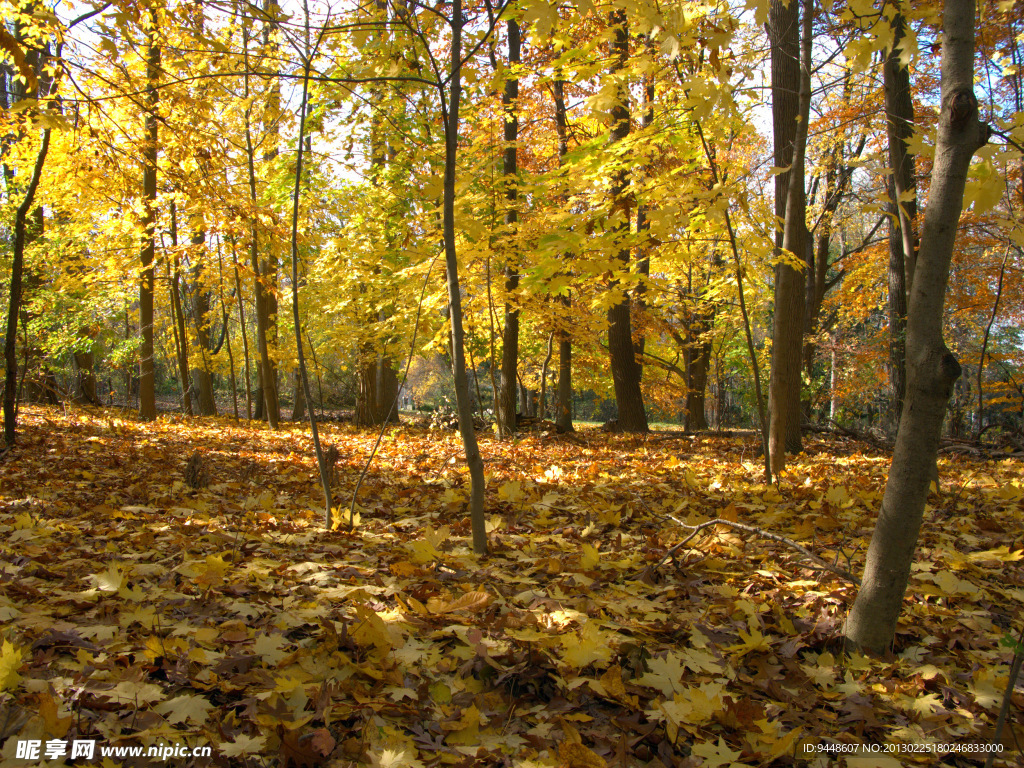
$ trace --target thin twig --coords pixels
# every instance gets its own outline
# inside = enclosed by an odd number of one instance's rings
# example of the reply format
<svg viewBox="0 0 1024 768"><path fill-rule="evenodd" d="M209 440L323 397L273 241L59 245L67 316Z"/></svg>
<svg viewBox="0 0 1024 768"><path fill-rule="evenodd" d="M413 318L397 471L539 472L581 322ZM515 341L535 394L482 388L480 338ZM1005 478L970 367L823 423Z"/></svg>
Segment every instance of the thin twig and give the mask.
<svg viewBox="0 0 1024 768"><path fill-rule="evenodd" d="M712 526L720 524L765 538L785 545L797 551L813 562L818 568L832 573L858 586L862 583L857 576L847 570L831 564L819 557L803 546L792 540L757 527L718 518L695 525L688 525L672 515L666 515L672 520L685 529L691 531L687 537L672 547L655 565L648 568L649 571L657 570L701 531Z"/></svg>

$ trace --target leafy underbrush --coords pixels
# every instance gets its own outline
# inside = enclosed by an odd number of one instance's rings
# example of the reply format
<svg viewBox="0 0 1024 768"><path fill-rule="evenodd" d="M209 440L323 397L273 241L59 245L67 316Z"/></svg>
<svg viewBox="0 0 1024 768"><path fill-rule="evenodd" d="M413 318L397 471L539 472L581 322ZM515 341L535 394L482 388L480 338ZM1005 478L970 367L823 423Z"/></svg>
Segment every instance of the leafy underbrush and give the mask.
<svg viewBox="0 0 1024 768"><path fill-rule="evenodd" d="M943 460L941 493L933 494L893 655L881 661L843 654L840 631L856 588L779 543L718 526L670 552L688 533L680 526L723 517L796 540L830 562L859 573L884 484L888 458L849 442L811 440L778 489L764 487L755 438L540 434L505 443L481 438L487 466L491 555L479 559L469 550L468 480L456 435L401 427L390 430L359 494L355 530L325 531L309 441L299 427L274 433L224 420L163 419L147 426L111 413L48 410L26 407L21 443L0 462L0 595L0 728L5 765L27 765L14 755L18 739L94 739L101 745L209 744L213 756L184 763L243 766L602 765L697 766L827 764L826 753L808 751L821 742L876 744L890 750L862 765L935 764L936 754L914 745L964 745L948 764L976 764L967 746L990 739L1012 655L999 641L1019 628L1024 593L1021 461ZM345 508L375 434L329 424L325 439L340 450L335 481ZM193 490L183 481L186 463L195 450L203 456L209 487ZM1019 690L1006 736L1008 755L1023 728ZM144 758L118 758L109 765L152 765Z"/></svg>

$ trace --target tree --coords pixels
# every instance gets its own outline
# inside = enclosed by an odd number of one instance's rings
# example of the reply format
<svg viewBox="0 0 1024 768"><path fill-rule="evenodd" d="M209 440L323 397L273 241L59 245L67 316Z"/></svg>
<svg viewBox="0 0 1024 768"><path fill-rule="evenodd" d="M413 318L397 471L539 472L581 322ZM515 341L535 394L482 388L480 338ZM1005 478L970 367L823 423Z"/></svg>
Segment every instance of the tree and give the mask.
<svg viewBox="0 0 1024 768"><path fill-rule="evenodd" d="M11 273L9 302L5 340L5 384L3 404L4 420L4 438L7 446L13 445L16 438L16 421L17 369L16 344L18 320L21 309L24 260L29 214L33 207L42 171L49 149L51 128L45 128L43 132L32 174L21 202L15 212L13 254Z"/></svg>
<svg viewBox="0 0 1024 768"><path fill-rule="evenodd" d="M614 282L609 290L622 292L622 296L608 310L608 345L618 416L618 428L625 432L643 433L649 431L641 386L642 370L636 359L631 318L631 301L627 289ZM612 61L610 71L616 90L615 102L610 111L611 122L608 143L613 148L629 136L630 128L629 92L624 79L629 53L628 21L624 10L616 9L609 13L609 26L613 32L608 51ZM622 269L627 269L630 261L630 248L625 241L629 234L630 222L629 176L624 158L616 157L610 192L612 204L609 217L611 230L620 238L617 257Z"/></svg>
<svg viewBox="0 0 1024 768"><path fill-rule="evenodd" d="M41 234L42 208L36 204L36 196L50 147L51 126L43 128L30 175L21 200L15 210L9 299L4 348L5 366L3 401L4 427L4 443L11 447L16 441L17 396L18 392L16 347L19 316L23 310L25 250L30 241ZM51 98L56 92L56 78L52 83L43 76L43 57L37 53L27 56L22 51L21 42L0 26L4 50L12 52L24 87L16 85L14 91L15 98L27 96L31 88L37 106L30 114L30 118L39 116L38 107L42 99ZM3 167L6 186L10 189L15 176L4 161ZM0 81L4 85L3 106L8 108L6 84ZM6 151L9 139L5 138L1 149ZM60 45L55 58L60 59Z"/></svg>
<svg viewBox="0 0 1024 768"><path fill-rule="evenodd" d="M388 319L387 300L374 298L367 301L364 332L368 338L364 339L357 349L358 388L353 419L353 423L365 426L399 422L398 396L399 384L394 362L389 352L381 347L385 343L378 338L369 338L377 326ZM389 152L384 126L389 116L384 112L382 88L376 87L371 91L370 100L369 154L370 158L369 181L376 188L387 188L389 180L387 169ZM382 292L376 283L381 282L380 273L393 260L394 246L391 231L394 227L393 220L400 217L397 211L384 209L385 221L381 223L378 247L385 252L384 264L373 264L373 286L368 279L360 285L359 290L369 295ZM376 6L384 21L381 26L379 43L386 43L387 3L377 0Z"/></svg>
<svg viewBox="0 0 1024 768"><path fill-rule="evenodd" d="M920 246L910 292L907 322L907 393L882 504L867 554L863 581L844 629L848 641L854 646L880 654L891 645L907 587L939 443L946 405L962 369L943 339L943 309L959 219L962 212L967 171L975 152L987 142L990 128L979 120L978 102L974 92L975 0L944 0L941 77L941 101L935 157Z"/></svg>
<svg viewBox="0 0 1024 768"><path fill-rule="evenodd" d="M477 554L486 554L488 548L484 512L484 467L475 432L466 366L464 333L458 258L455 237L456 166L458 153L459 111L461 94L462 36L465 23L461 0L453 0L449 23L451 34L451 46L448 94L444 90L444 83L438 83L443 106L445 157L443 185L443 228L452 342L452 361L460 432L471 479L470 511L472 528L473 548Z"/></svg>
<svg viewBox="0 0 1024 768"><path fill-rule="evenodd" d="M255 407L255 418L260 418L265 414L271 429L277 429L279 421L279 408L277 394L275 369L271 356L273 314L271 310L273 286L265 283L264 276L270 258L261 263L260 250L260 224L258 216L259 200L255 163L255 145L253 139L251 112L252 104L250 99L249 38L247 22L243 18L243 49L245 116L245 145L251 207L250 218L250 260L254 283L254 298L257 333L257 344L260 360L257 370L259 384ZM275 114L268 119L272 123L277 119Z"/></svg>
<svg viewBox="0 0 1024 768"><path fill-rule="evenodd" d="M810 75L813 14L813 0L803 0L803 62L800 57L799 7L796 1L772 0L769 15L769 33L772 68L772 104L776 167L789 167L789 171L776 177L776 213L783 221L780 254L775 276L772 360L769 387L769 446L773 473L783 470L786 452L796 453L801 450L800 411L802 334L804 323L805 281L801 269L804 263L806 244L806 202L804 184L804 159L807 140L810 102Z"/></svg>
<svg viewBox="0 0 1024 768"><path fill-rule="evenodd" d="M140 355L139 415L144 421L156 418L154 351L154 269L156 234L156 211L158 136L158 90L160 67L160 47L157 41L158 30L157 11L150 8L147 17L145 138L142 144L143 170L143 200L141 266L139 293L139 318L142 340Z"/></svg>
<svg viewBox="0 0 1024 768"><path fill-rule="evenodd" d="M519 81L517 69L520 62L521 44L519 24L514 18L507 21L508 41L508 70L502 95L503 129L503 168L506 210L504 218L509 246L506 250L505 281L506 300L504 310L504 322L502 335L501 388L496 410L498 421L506 435L516 431L520 322L519 309L514 293L519 286L518 255L514 252L515 232L518 220L518 206L517 158Z"/></svg>
<svg viewBox="0 0 1024 768"><path fill-rule="evenodd" d="M558 362L556 427L561 433L574 431L572 413L572 334L567 330L568 318L564 318L558 334ZM564 90L564 83L559 72L552 83L555 110L554 115L557 138L557 151L559 167L563 167L568 150L567 126ZM566 292L561 297L562 304L568 309L572 304Z"/></svg>
<svg viewBox="0 0 1024 768"><path fill-rule="evenodd" d="M916 262L917 248L915 221L917 213L915 163L914 155L909 151L908 142L913 133L914 112L908 64L904 60L901 47L906 31L906 22L896 1L896 13L892 20L893 43L883 63L883 76L889 165L892 171L892 179L888 186L891 199L889 222L889 289L888 310L889 316L890 376L894 417L896 424L900 421L906 389L906 355L905 342L907 301Z"/></svg>

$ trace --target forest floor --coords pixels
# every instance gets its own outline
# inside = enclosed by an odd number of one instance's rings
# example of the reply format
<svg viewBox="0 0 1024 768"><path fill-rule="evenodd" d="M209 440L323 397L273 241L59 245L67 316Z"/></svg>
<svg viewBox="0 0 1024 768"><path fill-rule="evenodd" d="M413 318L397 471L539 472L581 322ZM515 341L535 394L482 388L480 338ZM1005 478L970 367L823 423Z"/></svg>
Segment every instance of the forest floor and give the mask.
<svg viewBox="0 0 1024 768"><path fill-rule="evenodd" d="M19 445L0 458L0 766L37 765L17 756L18 742L94 740L97 758L67 764L152 765L153 757L99 757L100 749L179 745L212 747L210 757L176 759L180 765L305 766L678 766L839 765L835 750L848 750L848 765L980 765L1003 698L1012 651L1000 642L1020 631L1024 601L1024 463L945 456L940 461L941 491L932 495L894 649L882 660L844 654L840 634L857 587L783 544L720 525L705 529L672 554L690 525L716 518L742 522L795 540L829 562L859 574L884 485L889 457L854 441L809 439L778 488L764 486L756 438L661 435L642 438L585 431L569 436L534 434L503 443L483 435L491 554L480 559L469 550L468 479L456 433L390 427L358 495L356 529L323 530L323 503L305 427L290 423L277 433L224 419L185 419L171 414L145 425L114 411L25 408ZM335 486L344 512L377 434L332 422L323 437L339 449ZM997 765L1019 765L1024 734L1024 686L1015 691ZM201 454L210 485L193 490L183 480L194 451Z"/></svg>

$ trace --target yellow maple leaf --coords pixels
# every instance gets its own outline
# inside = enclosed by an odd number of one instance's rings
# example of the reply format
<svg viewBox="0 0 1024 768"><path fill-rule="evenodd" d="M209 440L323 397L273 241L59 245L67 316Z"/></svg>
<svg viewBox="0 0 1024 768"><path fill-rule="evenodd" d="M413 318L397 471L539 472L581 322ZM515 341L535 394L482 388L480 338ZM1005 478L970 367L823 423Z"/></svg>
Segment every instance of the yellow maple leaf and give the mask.
<svg viewBox="0 0 1024 768"><path fill-rule="evenodd" d="M676 692L682 690L681 680L684 670L680 655L670 651L663 657L658 657L650 659L647 664L649 671L642 676L638 681L641 685L658 689L667 697L671 697Z"/></svg>
<svg viewBox="0 0 1024 768"><path fill-rule="evenodd" d="M704 759L704 768L742 768L742 763L738 762L741 752L731 750L720 736L716 745L707 742L695 745L691 753Z"/></svg>
<svg viewBox="0 0 1024 768"><path fill-rule="evenodd" d="M22 662L23 654L22 650L17 648L6 639L0 647L0 691L13 689L18 684L20 677L17 670L20 668Z"/></svg>
<svg viewBox="0 0 1024 768"><path fill-rule="evenodd" d="M587 543L583 543L582 548L583 553L581 557L580 564L581 568L585 570L592 570L601 560L597 547Z"/></svg>
<svg viewBox="0 0 1024 768"><path fill-rule="evenodd" d="M356 605L355 614L359 622L351 632L352 638L362 646L373 646L380 652L385 654L390 652L394 646L386 624L375 611L363 605Z"/></svg>
<svg viewBox="0 0 1024 768"><path fill-rule="evenodd" d="M422 564L431 562L441 557L441 554L435 546L429 541L422 539L410 542L404 545L410 550L412 563Z"/></svg>
<svg viewBox="0 0 1024 768"><path fill-rule="evenodd" d="M246 755L250 756L259 753L263 746L265 740L264 736L252 737L242 734L238 734L233 742L222 742L217 746L218 752L230 757Z"/></svg>
<svg viewBox="0 0 1024 768"><path fill-rule="evenodd" d="M560 638L563 649L562 658L567 664L576 669L580 669L594 663L606 663L611 659L612 649L608 641L611 633L603 633L596 624L589 622L583 626L578 635L565 635Z"/></svg>

